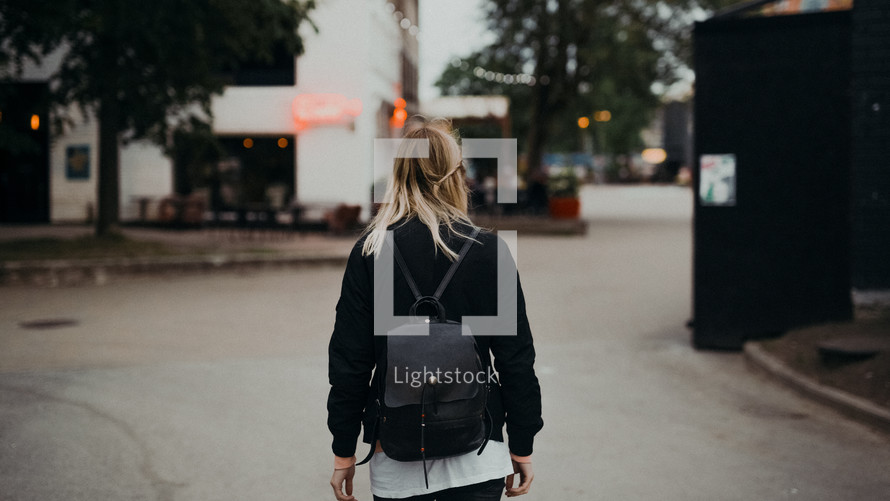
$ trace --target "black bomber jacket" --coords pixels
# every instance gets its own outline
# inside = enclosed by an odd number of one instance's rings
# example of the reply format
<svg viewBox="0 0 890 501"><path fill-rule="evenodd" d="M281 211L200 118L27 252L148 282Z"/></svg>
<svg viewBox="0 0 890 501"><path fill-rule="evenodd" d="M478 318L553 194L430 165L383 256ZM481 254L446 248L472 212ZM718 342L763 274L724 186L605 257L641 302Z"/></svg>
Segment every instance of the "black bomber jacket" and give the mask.
<svg viewBox="0 0 890 501"><path fill-rule="evenodd" d="M329 345L329 380L331 387L327 402L329 428L333 436L332 450L336 456L350 457L355 454L357 439L364 421L365 431L364 441L370 444L369 430L375 417L376 385L373 380L376 363L384 352L386 336L374 336L373 328L374 256L362 256L363 237L354 246L348 259L336 312L335 326ZM486 369L492 365L492 354L500 385L491 389L488 407L492 420L491 439L504 441L503 428L506 423L509 451L518 456L531 456L534 436L542 427L540 386L534 371L535 351L527 317L524 298L517 273L517 315L514 335L475 336ZM492 316L497 314L497 248L506 244L493 233L482 231L441 297L448 319L459 321L463 315ZM395 241L422 294L431 296L452 263L441 251L436 251L429 229L415 217L392 227ZM394 266L394 315L407 315L414 298L398 266ZM463 243L463 238L451 234L443 227L442 234L451 249L457 252ZM457 224L460 234L469 234L472 229Z"/></svg>

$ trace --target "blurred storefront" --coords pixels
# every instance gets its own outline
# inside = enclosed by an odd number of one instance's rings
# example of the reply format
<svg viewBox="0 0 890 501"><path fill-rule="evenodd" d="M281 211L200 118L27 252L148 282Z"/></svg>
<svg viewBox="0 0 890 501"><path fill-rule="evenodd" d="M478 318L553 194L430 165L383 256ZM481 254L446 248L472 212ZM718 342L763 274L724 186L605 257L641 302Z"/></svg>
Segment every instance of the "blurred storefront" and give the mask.
<svg viewBox="0 0 890 501"><path fill-rule="evenodd" d="M418 53L418 0L356 2L347 0L329 0L319 4L311 16L319 31L307 27L304 33L305 53L297 59L293 85L267 85L233 86L213 102L214 132L225 139L228 154L240 161L241 173L249 175L258 169L258 162L267 162L266 173L251 180L242 177L241 199L255 204L264 195L268 204L298 204L310 211L325 211L338 204L361 205L364 218L369 214L373 169L373 138L398 136L404 118L417 111ZM259 148L263 141L273 145L265 155L250 155ZM276 162L269 159L274 152L280 157Z"/></svg>
<svg viewBox="0 0 890 501"><path fill-rule="evenodd" d="M67 112L69 121L60 126L50 110L48 81L61 63L62 51L55 51L38 64L25 63L21 79L4 81L0 88L0 119L4 125L0 139L0 223L92 222L96 210L98 159L98 125L95 117L84 117L78 107L72 106ZM120 166L121 214L124 219L135 219L138 215L139 199L159 199L171 193L173 172L171 162L156 146L140 141L134 141L120 149Z"/></svg>
<svg viewBox="0 0 890 501"><path fill-rule="evenodd" d="M289 54L279 54L274 63L243 67L233 77L233 84L212 102L215 158L212 164L201 163L199 154L181 151L174 158L164 155L160 147L146 142L132 142L121 147L120 214L122 222L161 218L162 201L171 197L202 199L208 212L253 207L283 210L297 205L310 211L324 211L343 204L361 207L362 217L367 218L371 204L374 138L398 136L405 117L417 111L418 53L418 0L325 0L312 11L311 18L317 30L306 24L301 31L306 52L297 58ZM96 203L96 183L98 166L97 121L77 119L60 134L53 135L48 126L52 118L45 111L5 108L0 118L5 121L37 114L42 121L39 128L31 130L29 121L23 122L22 133L36 137L28 151L8 152L4 147L2 174L3 204L0 221L84 222L92 217ZM26 67L21 84L5 85L0 97L7 100L40 103L37 96L59 63L58 57L49 57L41 67ZM32 194L18 198L6 195L28 188Z"/></svg>

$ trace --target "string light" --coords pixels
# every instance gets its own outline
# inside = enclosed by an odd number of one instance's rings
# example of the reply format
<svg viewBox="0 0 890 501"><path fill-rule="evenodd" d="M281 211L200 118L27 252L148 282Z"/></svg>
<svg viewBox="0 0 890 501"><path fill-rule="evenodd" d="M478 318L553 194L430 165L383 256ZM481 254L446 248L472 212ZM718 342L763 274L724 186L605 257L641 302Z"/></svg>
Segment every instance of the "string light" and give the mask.
<svg viewBox="0 0 890 501"><path fill-rule="evenodd" d="M534 86L537 82L536 78L532 75L524 73L514 74L507 74L488 70L480 66L475 66L472 73L475 77L492 82L501 83L509 85L523 85ZM454 58L451 63L453 67L465 70L469 69L468 63L458 58ZM546 77L546 76L541 78L543 84ZM549 82L549 78L546 80Z"/></svg>
<svg viewBox="0 0 890 501"><path fill-rule="evenodd" d="M474 68L473 73L476 77L508 85L524 85L533 86L538 83L537 79L532 75L523 73L515 74L507 74L500 72L489 71L478 66ZM421 40L422 34L418 26L412 23L410 19L391 2L387 2L385 7L387 12L393 16L394 20L398 23L399 27L417 40ZM456 67L460 67L465 70L469 68L469 64L457 58L451 63ZM541 78L541 83L546 86L549 82L549 78L546 75Z"/></svg>
<svg viewBox="0 0 890 501"><path fill-rule="evenodd" d="M397 9L396 5L391 2L386 2L386 11L393 16L394 19L402 30L406 32L411 36L419 40L421 39L421 32L418 26L412 23L412 22L404 13Z"/></svg>

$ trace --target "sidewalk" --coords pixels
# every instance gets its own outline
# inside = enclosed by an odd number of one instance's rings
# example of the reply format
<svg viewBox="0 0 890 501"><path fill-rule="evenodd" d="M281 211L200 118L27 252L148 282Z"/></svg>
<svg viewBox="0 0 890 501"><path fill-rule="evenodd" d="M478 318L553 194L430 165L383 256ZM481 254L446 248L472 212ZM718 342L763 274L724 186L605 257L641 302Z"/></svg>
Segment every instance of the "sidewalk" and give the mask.
<svg viewBox="0 0 890 501"><path fill-rule="evenodd" d="M119 278L142 275L173 274L218 270L239 271L277 267L312 265L344 265L351 249L357 238L357 234L337 236L315 233L303 233L262 230L219 230L215 229L169 230L135 227L123 227L122 232L125 237L135 241L162 244L165 254L127 257L76 258L19 260L0 262L0 285L73 286L91 284L103 284ZM67 240L91 235L93 230L87 226L43 225L35 226L13 226L0 226L0 242L47 238Z"/></svg>
<svg viewBox="0 0 890 501"><path fill-rule="evenodd" d="M791 330L778 339L750 341L744 347L745 358L751 368L764 373L806 396L827 405L847 416L890 434L890 297L869 298L860 293L853 293L856 309L854 321L823 324Z"/></svg>
<svg viewBox="0 0 890 501"><path fill-rule="evenodd" d="M315 232L300 232L276 229L165 229L125 226L120 229L124 236L134 241L160 244L165 252L129 257L38 259L29 258L0 261L0 285L29 284L43 286L71 286L89 284L103 284L120 277L153 274L258 269L273 267L311 265L344 265L351 249L359 235L355 232L338 235ZM586 233L588 223L584 220L556 220L538 217L495 217L476 214L474 221L483 227L498 230L514 230L524 234L546 234L572 237ZM40 239L75 239L92 235L93 227L85 225L48 225L0 225L0 242Z"/></svg>

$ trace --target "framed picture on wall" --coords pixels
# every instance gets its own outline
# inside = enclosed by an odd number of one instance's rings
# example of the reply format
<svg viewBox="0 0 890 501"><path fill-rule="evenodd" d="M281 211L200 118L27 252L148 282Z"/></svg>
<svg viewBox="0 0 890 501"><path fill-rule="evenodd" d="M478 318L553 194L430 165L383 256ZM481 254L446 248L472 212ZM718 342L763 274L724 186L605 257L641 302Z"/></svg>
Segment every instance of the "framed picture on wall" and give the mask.
<svg viewBox="0 0 890 501"><path fill-rule="evenodd" d="M90 145L70 145L66 147L66 178L70 180L88 180L90 177L90 158L89 160L90 149Z"/></svg>

